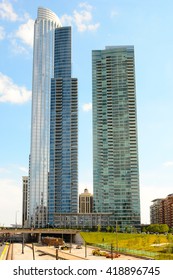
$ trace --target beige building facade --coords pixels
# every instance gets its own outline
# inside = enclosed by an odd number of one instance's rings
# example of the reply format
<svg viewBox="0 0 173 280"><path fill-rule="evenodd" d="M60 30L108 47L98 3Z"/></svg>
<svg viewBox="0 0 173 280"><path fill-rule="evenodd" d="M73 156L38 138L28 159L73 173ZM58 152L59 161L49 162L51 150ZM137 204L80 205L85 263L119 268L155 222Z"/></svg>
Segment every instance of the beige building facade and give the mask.
<svg viewBox="0 0 173 280"><path fill-rule="evenodd" d="M84 193L81 193L79 196L79 213L92 213L93 205L93 195L90 193L89 192L87 188L85 188L84 191Z"/></svg>

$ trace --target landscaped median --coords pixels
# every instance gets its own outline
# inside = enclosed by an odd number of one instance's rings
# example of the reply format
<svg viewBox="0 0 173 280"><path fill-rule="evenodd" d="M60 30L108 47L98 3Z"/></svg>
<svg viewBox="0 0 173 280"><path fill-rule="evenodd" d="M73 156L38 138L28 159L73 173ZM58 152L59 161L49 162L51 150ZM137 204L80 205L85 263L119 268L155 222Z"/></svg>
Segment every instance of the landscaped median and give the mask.
<svg viewBox="0 0 173 280"><path fill-rule="evenodd" d="M6 243L4 248L0 256L0 260L6 260L7 253L8 251L9 243Z"/></svg>

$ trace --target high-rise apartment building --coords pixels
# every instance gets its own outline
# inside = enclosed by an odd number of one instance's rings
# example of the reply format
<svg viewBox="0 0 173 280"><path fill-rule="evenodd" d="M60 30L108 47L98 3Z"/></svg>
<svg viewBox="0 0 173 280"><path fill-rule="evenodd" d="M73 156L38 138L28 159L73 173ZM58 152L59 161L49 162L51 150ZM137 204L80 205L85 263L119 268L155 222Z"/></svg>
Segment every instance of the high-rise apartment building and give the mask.
<svg viewBox="0 0 173 280"><path fill-rule="evenodd" d="M59 215L67 213L77 213L78 209L78 108L77 85L77 79L72 78L71 70L71 27L63 27L55 29L55 46L54 69L54 77L51 84L51 109L50 132L50 161L48 206L49 224L54 224L54 214Z"/></svg>
<svg viewBox="0 0 173 280"><path fill-rule="evenodd" d="M115 226L116 220L122 230L127 226L140 227L140 207L139 184L138 154L137 135L136 99L135 86L135 73L134 50L134 46L118 46L116 47L108 47L104 50L94 50L92 53L92 74L93 96L93 170L94 212L98 213L101 212L106 213L111 211L110 224Z"/></svg>
<svg viewBox="0 0 173 280"><path fill-rule="evenodd" d="M62 26L57 15L48 9L42 8L38 8L38 13L34 28L34 42L33 65L32 99L32 112L31 135L30 165L29 184L29 226L42 227L47 223L47 212L48 190L48 177L49 169L50 147L50 102L51 80L54 76L54 39L55 29Z"/></svg>

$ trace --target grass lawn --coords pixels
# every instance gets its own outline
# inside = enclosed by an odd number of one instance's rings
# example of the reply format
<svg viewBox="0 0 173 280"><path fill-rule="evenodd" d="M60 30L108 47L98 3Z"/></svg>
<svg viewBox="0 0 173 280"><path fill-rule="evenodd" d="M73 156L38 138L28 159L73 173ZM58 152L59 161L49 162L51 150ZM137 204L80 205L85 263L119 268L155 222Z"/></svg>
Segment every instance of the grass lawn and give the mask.
<svg viewBox="0 0 173 280"><path fill-rule="evenodd" d="M169 250L165 249L168 247L168 242L169 244L173 243L173 235L169 234L167 236L162 234L158 235L152 234L144 234L122 233L117 233L93 232L81 232L81 235L87 244L91 244L96 245L100 244L106 246L106 245L110 246L112 244L115 249L118 243L118 248L122 248L121 249L125 248L131 250L139 250L156 253L166 255L163 253ZM172 252L169 257L173 258L173 256Z"/></svg>

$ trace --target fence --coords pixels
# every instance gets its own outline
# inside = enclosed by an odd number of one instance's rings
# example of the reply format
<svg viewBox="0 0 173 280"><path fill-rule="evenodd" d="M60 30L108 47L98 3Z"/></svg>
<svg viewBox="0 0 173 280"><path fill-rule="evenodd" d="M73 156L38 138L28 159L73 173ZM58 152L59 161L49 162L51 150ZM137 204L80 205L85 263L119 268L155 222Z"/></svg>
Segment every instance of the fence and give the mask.
<svg viewBox="0 0 173 280"><path fill-rule="evenodd" d="M130 255L149 258L154 259L158 259L160 254L156 252L152 252L143 250L139 250L124 248L118 247L117 249L114 247L112 248L113 252L118 251L118 253L120 253ZM101 248L105 250L111 251L111 245L107 244L94 244L94 246Z"/></svg>

